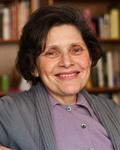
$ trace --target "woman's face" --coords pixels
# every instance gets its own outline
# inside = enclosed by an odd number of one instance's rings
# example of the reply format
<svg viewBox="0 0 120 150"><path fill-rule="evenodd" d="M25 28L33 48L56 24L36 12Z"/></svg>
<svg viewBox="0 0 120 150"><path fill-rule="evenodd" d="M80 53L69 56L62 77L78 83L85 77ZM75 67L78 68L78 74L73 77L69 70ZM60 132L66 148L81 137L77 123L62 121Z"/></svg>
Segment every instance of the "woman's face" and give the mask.
<svg viewBox="0 0 120 150"><path fill-rule="evenodd" d="M62 25L60 26L54 27L49 31L46 42L46 47L44 52L38 56L37 61L36 59L37 65L37 67L34 74L36 77L40 75L40 77L42 80L47 90L51 95L57 99L67 96L75 95L83 88L84 88L88 80L90 72L90 68L92 60L91 59L87 48L84 42L80 33L74 26L70 25Z"/></svg>

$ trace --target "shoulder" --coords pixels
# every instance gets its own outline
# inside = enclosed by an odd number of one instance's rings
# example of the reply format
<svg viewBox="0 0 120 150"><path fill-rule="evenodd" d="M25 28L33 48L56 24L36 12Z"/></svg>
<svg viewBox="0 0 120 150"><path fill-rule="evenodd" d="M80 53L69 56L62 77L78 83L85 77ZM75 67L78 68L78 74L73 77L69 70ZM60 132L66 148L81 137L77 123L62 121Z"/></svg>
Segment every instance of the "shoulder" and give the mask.
<svg viewBox="0 0 120 150"><path fill-rule="evenodd" d="M95 94L90 94L86 91L83 89L81 92L85 97L89 103L90 105L94 107L95 106L99 107L99 109L103 108L101 109L106 109L106 111L114 113L114 114L119 116L120 118L120 107L114 100L99 96L93 95Z"/></svg>
<svg viewBox="0 0 120 150"><path fill-rule="evenodd" d="M16 94L11 93L7 95L0 98L0 122L2 122L1 118L7 118L6 121L7 124L10 124L11 120L12 118L13 120L13 116L17 116L19 114L24 113L29 111L30 113L30 109L32 112L34 105L34 101L32 97L31 91L26 91Z"/></svg>
<svg viewBox="0 0 120 150"><path fill-rule="evenodd" d="M9 146L10 143L13 137L17 137L20 133L18 132L22 132L24 133L25 129L28 133L28 129L31 134L31 135L35 132L31 129L34 129L35 115L34 100L30 89L29 91L25 91L17 94L9 94L5 96L0 98L0 145L4 145Z"/></svg>
<svg viewBox="0 0 120 150"><path fill-rule="evenodd" d="M21 104L19 103L23 104L21 103L26 103L27 100L28 102L28 98L30 103L31 95L30 97L30 92L26 91L25 91L17 94L15 94L11 93L7 95L0 98L0 109L7 107L8 108L9 107L12 111L13 106L18 103Z"/></svg>
<svg viewBox="0 0 120 150"><path fill-rule="evenodd" d="M115 113L116 116L118 114L120 117L120 107L114 100L103 97L99 96L91 95L92 97L98 100L101 105L102 105L107 109L108 109L114 113Z"/></svg>

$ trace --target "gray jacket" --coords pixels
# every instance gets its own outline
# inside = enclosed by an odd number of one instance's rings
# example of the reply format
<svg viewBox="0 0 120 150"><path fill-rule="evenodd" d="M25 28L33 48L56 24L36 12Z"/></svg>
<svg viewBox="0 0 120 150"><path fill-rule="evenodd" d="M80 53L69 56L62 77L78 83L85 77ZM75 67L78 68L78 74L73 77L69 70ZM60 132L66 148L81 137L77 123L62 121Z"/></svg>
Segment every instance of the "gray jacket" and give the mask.
<svg viewBox="0 0 120 150"><path fill-rule="evenodd" d="M51 114L49 101L48 94L44 87L42 83L38 83L36 86L32 86L32 87L29 91L25 91L21 93L17 94L10 94L1 98L0 101L0 145L2 145L15 150L57 150L56 147L55 139L53 129L52 117ZM115 150L120 150L120 108L114 101L104 98L93 95L91 95L84 90L80 91L87 100L101 124L103 125L107 132L109 137L113 144Z"/></svg>

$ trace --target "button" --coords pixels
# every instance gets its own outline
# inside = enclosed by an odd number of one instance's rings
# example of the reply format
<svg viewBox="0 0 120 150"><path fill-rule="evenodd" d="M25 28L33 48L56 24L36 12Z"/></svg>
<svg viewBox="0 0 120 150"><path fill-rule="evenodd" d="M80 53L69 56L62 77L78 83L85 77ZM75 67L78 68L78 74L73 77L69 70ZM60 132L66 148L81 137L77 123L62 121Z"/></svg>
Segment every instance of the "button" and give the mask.
<svg viewBox="0 0 120 150"><path fill-rule="evenodd" d="M82 123L84 124L81 124L82 129L83 128L86 128L86 124ZM92 149L91 148L91 150L92 150Z"/></svg>
<svg viewBox="0 0 120 150"><path fill-rule="evenodd" d="M72 109L69 105L67 108L67 111L71 111Z"/></svg>

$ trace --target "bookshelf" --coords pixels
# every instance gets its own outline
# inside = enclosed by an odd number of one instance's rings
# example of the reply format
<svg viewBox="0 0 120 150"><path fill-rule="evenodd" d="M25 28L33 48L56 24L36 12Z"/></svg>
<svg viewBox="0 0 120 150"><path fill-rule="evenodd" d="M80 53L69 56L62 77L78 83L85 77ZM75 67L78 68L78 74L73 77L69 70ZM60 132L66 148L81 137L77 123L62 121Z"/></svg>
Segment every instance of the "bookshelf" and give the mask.
<svg viewBox="0 0 120 150"><path fill-rule="evenodd" d="M120 1L118 0L73 0L75 1L71 0L29 0L30 4L30 13L32 13L36 8L36 2L39 3L39 7L41 7L46 5L57 4L71 4L76 6L80 8L81 9L89 8L91 12L92 19L95 19L99 17L105 13L108 13L109 11L109 7L114 4ZM12 74L11 70L14 68L14 64L15 58L17 54L19 41L17 37L16 39L8 39L6 40L0 39L0 76L4 73L6 73L10 75L10 78L12 78ZM111 38L98 38L98 40L102 46L104 52L108 51L109 50L111 51L115 50L119 51L120 49L120 37L115 39ZM91 88L87 88L86 90L91 93L111 92L118 92L120 91L120 87L111 87L113 88L105 87L100 88L98 87L93 87ZM9 5L11 4L9 3L14 3L17 5L20 0L0 0L0 4L4 3L6 6ZM0 92L0 96L2 96L8 93L9 93L9 91L7 92ZM8 59L6 58L10 57L9 62L7 63L5 63L4 59ZM11 82L13 82L12 80Z"/></svg>
<svg viewBox="0 0 120 150"><path fill-rule="evenodd" d="M94 94L103 93L110 92L114 93L115 92L119 92L120 91L120 87L100 87L102 88L97 87L93 87L91 88L84 88L90 93L96 93Z"/></svg>
<svg viewBox="0 0 120 150"><path fill-rule="evenodd" d="M10 43L19 43L19 40L18 39L14 39L6 40L0 39L0 44L4 44L5 42L5 44Z"/></svg>

